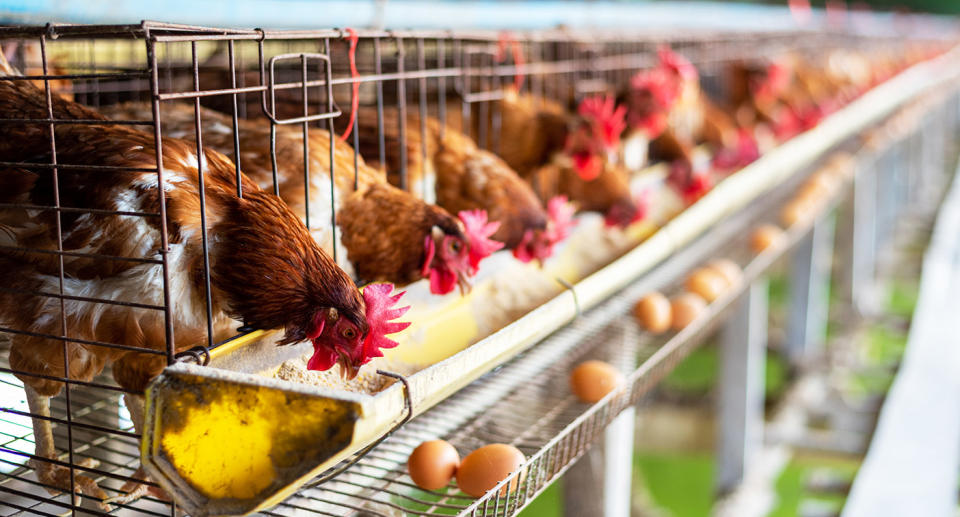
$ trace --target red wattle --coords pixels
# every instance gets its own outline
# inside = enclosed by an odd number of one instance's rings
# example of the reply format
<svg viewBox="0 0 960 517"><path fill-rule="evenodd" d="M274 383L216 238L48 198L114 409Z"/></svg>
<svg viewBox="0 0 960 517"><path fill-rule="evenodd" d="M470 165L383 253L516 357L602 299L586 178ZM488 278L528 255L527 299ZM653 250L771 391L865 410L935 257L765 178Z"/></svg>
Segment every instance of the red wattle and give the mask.
<svg viewBox="0 0 960 517"><path fill-rule="evenodd" d="M436 269L432 269L429 274L430 280L430 290L432 294L447 294L451 292L455 289L457 282L457 275L446 269L440 270Z"/></svg>
<svg viewBox="0 0 960 517"><path fill-rule="evenodd" d="M337 361L337 354L329 348L320 344L314 343L314 353L308 361L307 364L307 369L317 371L325 371L331 368Z"/></svg>
<svg viewBox="0 0 960 517"><path fill-rule="evenodd" d="M574 169L583 181L593 181L599 176L602 171L602 162L600 158L590 153L578 153L573 155Z"/></svg>

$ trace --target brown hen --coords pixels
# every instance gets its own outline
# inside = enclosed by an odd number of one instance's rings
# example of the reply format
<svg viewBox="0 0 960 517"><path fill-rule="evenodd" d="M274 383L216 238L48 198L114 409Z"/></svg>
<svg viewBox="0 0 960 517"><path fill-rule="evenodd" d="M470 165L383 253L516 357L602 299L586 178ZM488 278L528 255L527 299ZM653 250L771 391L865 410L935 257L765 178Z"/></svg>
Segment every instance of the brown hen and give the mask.
<svg viewBox="0 0 960 517"><path fill-rule="evenodd" d="M365 281L381 280L405 285L427 277L433 294L446 294L460 287L466 289L479 261L487 255L488 236L475 226L459 220L442 208L425 202L389 184L383 173L369 166L345 143L324 129L310 128L306 143L308 160L304 163L304 136L300 126L275 125L277 177L274 185L271 145L271 125L267 119L238 120L240 150L239 161L245 172L264 189L277 191L282 199L307 223L314 237L324 250L335 255L339 265ZM202 138L205 146L230 154L235 152L232 117L201 107ZM195 139L194 108L185 104L169 103L162 106L161 115L165 131L185 139ZM147 105L132 103L105 110L113 118L132 119L143 116ZM333 151L332 174L334 185L331 200L331 142ZM305 190L305 174L309 176L310 188ZM336 217L336 226L332 225L331 206Z"/></svg>
<svg viewBox="0 0 960 517"><path fill-rule="evenodd" d="M366 316L372 302L314 241L300 220L282 201L235 171L234 163L219 153L172 138L163 139L162 176L158 178L154 136L125 126L59 123L53 126L29 119L48 119L46 95L29 82L9 77L17 74L0 59L0 118L24 119L22 124L0 124L0 161L23 163L0 170L0 212L0 325L13 332L9 364L24 384L34 428L37 458L31 460L41 482L54 489L70 490L99 499L106 508L106 494L91 478L77 473L71 484L71 470L48 461L57 459L51 428L49 399L62 389L60 378L88 382L110 364L139 431L143 416L142 393L147 383L167 365L167 350L177 352L229 337L240 321L254 328L286 330L281 344L312 339L315 351L313 366L330 368L336 362L350 375L375 352L368 345L384 341L368 329L377 324ZM104 120L101 114L53 94L52 115L60 120ZM145 493L145 485L133 480L113 502L129 502ZM204 247L208 247L211 321L207 317ZM50 155L50 136L56 139L56 156ZM166 234L158 215L166 209ZM95 461L80 462L80 473ZM138 470L133 479L145 480L143 470ZM243 197L237 197L237 180L242 185ZM201 218L201 199L205 199L205 218ZM206 194L201 197L201 169ZM172 307L167 318L159 308Z"/></svg>

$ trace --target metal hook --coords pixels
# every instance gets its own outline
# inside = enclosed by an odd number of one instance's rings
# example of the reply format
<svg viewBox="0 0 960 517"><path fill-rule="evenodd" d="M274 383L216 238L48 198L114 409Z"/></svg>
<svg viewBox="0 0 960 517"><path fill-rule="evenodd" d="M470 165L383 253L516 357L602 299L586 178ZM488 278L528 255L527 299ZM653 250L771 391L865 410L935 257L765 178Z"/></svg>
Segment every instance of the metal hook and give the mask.
<svg viewBox="0 0 960 517"><path fill-rule="evenodd" d="M406 411L406 415L388 431L375 441L356 452L350 459L345 461L322 474L316 479L304 485L304 488L314 488L328 481L341 474L356 464L372 450L388 438L397 430L411 419L413 415L412 398L409 382L403 375L378 369L377 374L393 378L403 384L404 393L404 404Z"/></svg>
<svg viewBox="0 0 960 517"><path fill-rule="evenodd" d="M571 292L574 301L575 307L575 314L578 319L582 314L582 310L575 287L574 285L562 278L558 277L554 277L555 281L557 282Z"/></svg>
<svg viewBox="0 0 960 517"><path fill-rule="evenodd" d="M194 346L196 347L175 354L174 358L178 361L183 361L187 359L192 359L194 363L203 366L209 365L211 357L209 349L204 346Z"/></svg>

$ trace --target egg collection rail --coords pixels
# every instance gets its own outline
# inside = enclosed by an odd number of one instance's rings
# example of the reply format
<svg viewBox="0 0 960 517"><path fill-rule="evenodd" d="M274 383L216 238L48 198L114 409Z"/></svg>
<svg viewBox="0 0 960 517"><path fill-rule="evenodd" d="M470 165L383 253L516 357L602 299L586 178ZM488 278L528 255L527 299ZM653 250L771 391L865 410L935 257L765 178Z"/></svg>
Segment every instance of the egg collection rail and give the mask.
<svg viewBox="0 0 960 517"><path fill-rule="evenodd" d="M769 33L677 35L548 31L528 34L379 31L357 31L356 73L351 73L347 31L244 31L148 23L130 26L61 26L0 28L0 42L16 42L14 63L49 93L64 93L95 109L127 101L153 101L152 117L107 123L150 127L158 142L171 135L157 120L159 108L188 100L197 109L210 103L232 116L238 195L243 195L239 180L243 157L236 121L263 112L278 125L301 124L304 137L316 126L333 131L356 96L363 105L376 106L381 163L386 151L383 139L385 106L445 117L449 88L460 96L459 112L467 120L475 103L482 118L503 85L524 76L530 92L548 98L587 95L626 81L637 69L651 66L656 45L667 43L691 59L702 71L704 90L720 89L721 64L756 59L788 49L812 52L832 46L896 48L897 39L850 34ZM631 304L649 289L668 284L721 248L747 266L747 279L758 277L787 246L754 259L728 244L775 205L775 195L750 204L643 276L640 281L601 303L527 352L476 381L430 411L406 424L344 473L320 486L309 486L265 514L274 515L373 513L512 515L561 475L625 408L636 404L721 318L738 293L730 291L691 326L652 347L628 316ZM135 475L139 462L138 439L121 398L125 391L105 375L90 381L48 376L69 386L63 396L54 398L49 417L31 412L22 398L22 384L15 375L42 378L40 374L15 369L7 362L9 343L0 344L0 460L1 515L107 514L86 497L79 505L65 494L51 496L31 472L38 462L52 463L95 478L111 496L121 494L121 486ZM489 442L511 442L527 455L521 484L474 500L452 490L430 493L417 490L404 475L403 465L410 450L424 439L443 436L465 453ZM206 297L207 327L204 348L175 353L167 282L162 304L36 293L66 301L129 306L164 314L166 349L150 350L63 335L46 338L164 356L169 364L183 359L201 362L223 341L214 335L211 299ZM577 402L566 387L569 368L584 357L606 359L628 375L627 388L590 407ZM56 460L35 457L30 417L52 420L56 449L69 451ZM116 505L113 515L176 515L176 505L149 495L137 502ZM168 265L168 258L122 257L60 251L59 285L66 281L62 260L73 258ZM71 213L166 219L161 202L161 213L115 212L107 214L61 206L52 207L58 220ZM280 114L284 92L301 91L304 97L293 113ZM483 124L475 137L482 148L497 145L496 122L489 132ZM199 114L194 116L191 127L197 143L204 138ZM498 51L515 44L528 59L519 59ZM67 171L75 167L54 162L34 166ZM209 292L210 264L204 259L202 268ZM30 335L27 331L3 327L6 335ZM799 227L790 231L792 245L806 229ZM113 171L107 166L87 166L91 173ZM400 136L419 129L405 126L401 114ZM400 185L410 183L403 161ZM38 208L9 202L4 209ZM157 167L131 171L162 174ZM56 140L51 138L50 155L57 156ZM210 77L229 78L227 85ZM46 120L51 128L62 121Z"/></svg>

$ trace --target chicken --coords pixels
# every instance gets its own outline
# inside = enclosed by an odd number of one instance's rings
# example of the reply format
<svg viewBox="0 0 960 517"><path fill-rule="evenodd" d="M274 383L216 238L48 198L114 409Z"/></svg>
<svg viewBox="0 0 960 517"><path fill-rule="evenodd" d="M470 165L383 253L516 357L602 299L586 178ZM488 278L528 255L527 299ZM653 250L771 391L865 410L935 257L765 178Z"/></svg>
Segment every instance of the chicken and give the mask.
<svg viewBox="0 0 960 517"><path fill-rule="evenodd" d="M626 171L614 164L604 161L601 172L594 179L586 180L576 171L575 167L560 163L550 163L533 171L527 179L538 193L544 198L569 197L576 200L577 208L582 211L591 212L599 212L605 214L605 225L612 227L625 227L645 217L646 201L633 197L630 193L629 179Z"/></svg>
<svg viewBox="0 0 960 517"><path fill-rule="evenodd" d="M522 94L512 88L505 88L503 95L494 108L500 113L500 133L495 151L513 169L524 178L536 169L549 163L555 154L562 153L566 145L568 134L575 123L575 116L570 115L563 106L556 102L543 98L536 98L528 94ZM462 124L459 120L460 109L447 109L450 126L457 127ZM471 117L475 125L479 123L478 117Z"/></svg>
<svg viewBox="0 0 960 517"><path fill-rule="evenodd" d="M427 278L433 294L446 294L458 288L466 289L481 260L498 248L498 244L488 238L493 231L483 214L460 213L460 220L441 208L427 203L389 184L382 173L369 166L345 143L333 135L333 169L334 185L331 202L331 133L312 127L307 138L310 189L304 190L304 139L301 127L276 125L277 193L307 223L316 241L336 258L339 264L350 273L367 281L381 280L403 285ZM272 128L266 119L242 120L238 121L241 166L246 173L265 190L275 189L270 145ZM231 117L209 109L201 109L203 145L231 154L235 151ZM168 134L187 139L195 139L194 108L184 104L167 103L161 107L162 123ZM143 116L146 105L133 103L103 111L111 117L123 119L134 119ZM335 207L336 227L331 224L331 207Z"/></svg>
<svg viewBox="0 0 960 517"><path fill-rule="evenodd" d="M630 191L627 171L609 158L618 151L619 136L624 124L624 110L616 107L612 97L588 97L581 102L575 114L569 113L556 102L519 93L508 87L496 107L500 114L499 145L494 147L506 163L533 186L534 192L545 202L556 196L564 196L582 211L595 211L604 214L609 225L624 227L642 217L643 213ZM463 126L458 110L448 109L449 123L454 128Z"/></svg>
<svg viewBox="0 0 960 517"><path fill-rule="evenodd" d="M784 141L814 126L822 116L816 102L796 79L793 68L794 62L786 57L765 62L754 63L736 62L730 66L730 104L740 124L745 127L764 128L773 136L773 142L768 142L765 147L770 147L777 141Z"/></svg>
<svg viewBox="0 0 960 517"><path fill-rule="evenodd" d="M258 188L222 154L171 138L163 139L162 178L156 171L155 136L126 126L36 123L28 119L48 119L46 95L26 80L0 80L0 117L25 120L23 124L0 124L0 161L22 163L0 169L0 303L0 325L12 332L9 365L25 387L37 448L31 463L43 485L100 500L103 507L132 501L147 492L146 476L140 468L118 497L109 498L92 478L81 474L97 462L83 461L71 482L71 470L50 461L58 459L50 422L50 399L63 389L61 378L87 382L109 365L122 390L138 433L143 427L143 389L167 364L167 351L175 353L231 336L239 322L252 328L284 329L279 345L311 340L315 351L309 366L323 370L339 363L343 375L351 376L383 347L396 345L384 335L402 329L404 324L384 320L399 316L388 285L369 286L362 294L348 275L314 242L304 225L280 199ZM53 95L52 116L64 120L106 120L100 113ZM17 72L0 59L0 76L14 76ZM56 154L51 156L50 138L55 136ZM209 258L209 294L204 272ZM206 319L209 298L212 320ZM243 196L237 197L238 180Z"/></svg>
<svg viewBox="0 0 960 517"><path fill-rule="evenodd" d="M636 170L646 165L648 159L666 162L670 167L668 181L688 203L702 196L712 185L711 171L694 166L693 151L695 146L705 144L715 151L714 168L726 171L746 165L758 157L751 135L738 129L732 118L710 100L700 89L698 71L687 59L666 47L658 49L658 64L653 68L641 71L632 77L629 86L620 96L628 111L629 128L624 135L622 160L629 170Z"/></svg>
<svg viewBox="0 0 960 517"><path fill-rule="evenodd" d="M44 76L43 55L39 42L34 40L24 40L7 45L5 48L0 48L5 60L18 61L24 64L24 74L30 76ZM69 73L62 63L62 56L48 56L46 74L51 77L46 81L51 91L68 100L74 100L73 85L71 80L60 77ZM44 79L36 79L31 81L37 88L44 89Z"/></svg>
<svg viewBox="0 0 960 517"><path fill-rule="evenodd" d="M418 114L408 114L406 122L405 147L400 145L399 112L395 107L383 110L383 131L385 164L390 182L398 187L401 183L401 173L405 166L409 191L437 204L453 213L471 210L485 210L491 221L501 224L491 238L503 243L518 259L543 261L551 255L556 244L566 236L570 225L569 210L563 209L564 199L554 198L548 202L553 208L548 212L530 186L522 179L499 157L478 147L471 138L450 127L444 127L437 118L429 117L422 121ZM359 149L365 158L379 160L380 133L376 109L365 107L358 110Z"/></svg>

